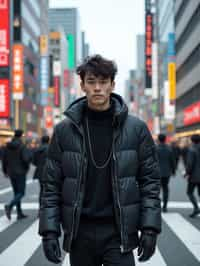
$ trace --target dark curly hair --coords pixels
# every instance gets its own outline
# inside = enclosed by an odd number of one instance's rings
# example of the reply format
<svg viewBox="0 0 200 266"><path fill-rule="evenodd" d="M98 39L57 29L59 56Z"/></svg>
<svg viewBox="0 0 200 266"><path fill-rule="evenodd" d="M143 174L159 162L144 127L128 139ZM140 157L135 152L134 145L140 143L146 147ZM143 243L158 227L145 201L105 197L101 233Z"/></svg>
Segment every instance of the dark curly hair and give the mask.
<svg viewBox="0 0 200 266"><path fill-rule="evenodd" d="M82 64L80 65L76 68L76 72L80 77L83 83L84 81L85 75L89 73L94 75L96 77L111 78L111 82L113 82L116 74L117 72L117 66L115 62L104 58L100 55L92 55L94 56L90 56L86 57Z"/></svg>

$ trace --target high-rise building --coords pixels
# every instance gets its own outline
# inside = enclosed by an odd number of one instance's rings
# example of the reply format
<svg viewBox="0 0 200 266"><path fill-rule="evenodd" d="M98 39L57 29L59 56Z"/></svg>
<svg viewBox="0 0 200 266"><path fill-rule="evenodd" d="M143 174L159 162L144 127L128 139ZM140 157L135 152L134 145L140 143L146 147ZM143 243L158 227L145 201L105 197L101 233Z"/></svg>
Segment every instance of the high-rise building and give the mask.
<svg viewBox="0 0 200 266"><path fill-rule="evenodd" d="M178 133L177 136L183 136L190 135L196 132L200 133L200 0L191 1L177 0L175 2L175 22L176 44L176 60L177 68L176 72L177 82L177 95L176 104L177 114L176 129Z"/></svg>
<svg viewBox="0 0 200 266"><path fill-rule="evenodd" d="M176 88L175 79L175 38L174 15L174 6L175 0L169 0L164 1L160 0L156 0L156 7L157 13L158 18L154 26L157 34L159 59L158 64L158 72L157 70L159 89L159 102L160 124L160 130L170 136L174 135L174 131L175 129L174 124L175 120L175 86ZM171 72L174 75L170 75Z"/></svg>
<svg viewBox="0 0 200 266"><path fill-rule="evenodd" d="M63 28L66 35L66 38L68 38L69 46L74 45L74 49L73 47L71 48L75 50L74 51L74 55L72 59L72 55L69 55L69 60L71 59L72 60L70 67L72 69L74 69L76 65L80 62L81 58L81 39L80 20L79 13L77 8L49 8L49 27L50 31L58 31L59 27Z"/></svg>

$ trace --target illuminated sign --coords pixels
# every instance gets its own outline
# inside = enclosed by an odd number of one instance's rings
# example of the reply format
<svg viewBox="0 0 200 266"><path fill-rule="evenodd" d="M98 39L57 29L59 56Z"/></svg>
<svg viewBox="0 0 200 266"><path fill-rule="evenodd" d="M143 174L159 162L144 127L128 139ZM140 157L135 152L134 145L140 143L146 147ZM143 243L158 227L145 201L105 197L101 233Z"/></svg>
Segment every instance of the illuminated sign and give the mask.
<svg viewBox="0 0 200 266"><path fill-rule="evenodd" d="M176 66L174 62L170 62L172 63L168 63L168 73L169 89L169 98L171 103L174 103L176 98Z"/></svg>
<svg viewBox="0 0 200 266"><path fill-rule="evenodd" d="M153 16L151 12L151 2L146 0L146 5L145 24L145 67L146 85L145 87L149 89L150 88L152 88L152 49L153 31Z"/></svg>
<svg viewBox="0 0 200 266"><path fill-rule="evenodd" d="M23 57L23 45L19 44L14 44L13 47L13 99L16 100L21 100L23 99L24 85L24 76Z"/></svg>
<svg viewBox="0 0 200 266"><path fill-rule="evenodd" d="M69 84L69 71L66 69L65 68L63 75L63 80L64 78L63 84L65 88L67 88Z"/></svg>
<svg viewBox="0 0 200 266"><path fill-rule="evenodd" d="M183 122L184 126L187 126L192 124L199 123L200 121L200 102L197 102L193 104L184 109L184 113Z"/></svg>
<svg viewBox="0 0 200 266"><path fill-rule="evenodd" d="M0 118L8 118L10 115L10 99L9 84L9 80L7 79L0 79Z"/></svg>
<svg viewBox="0 0 200 266"><path fill-rule="evenodd" d="M40 38L40 54L43 56L47 56L48 54L48 39L47 35L41 35Z"/></svg>
<svg viewBox="0 0 200 266"><path fill-rule="evenodd" d="M0 3L0 13L1 17L0 22L0 67L4 67L9 65L9 52L10 44L9 46L10 41L9 36L9 1L7 0L1 0Z"/></svg>
<svg viewBox="0 0 200 266"><path fill-rule="evenodd" d="M54 105L57 107L59 107L60 103L60 79L57 75L55 78L54 76Z"/></svg>

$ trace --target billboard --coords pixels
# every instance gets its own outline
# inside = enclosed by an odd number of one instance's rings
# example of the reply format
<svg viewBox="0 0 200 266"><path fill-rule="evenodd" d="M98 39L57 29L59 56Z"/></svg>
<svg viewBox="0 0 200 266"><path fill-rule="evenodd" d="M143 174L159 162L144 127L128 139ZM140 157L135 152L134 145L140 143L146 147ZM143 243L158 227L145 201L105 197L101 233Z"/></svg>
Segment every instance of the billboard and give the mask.
<svg viewBox="0 0 200 266"><path fill-rule="evenodd" d="M54 105L57 107L61 106L60 105L60 77L56 76L55 78L54 76Z"/></svg>
<svg viewBox="0 0 200 266"><path fill-rule="evenodd" d="M199 123L200 121L200 101L198 102L197 102L191 105L184 109L183 122L184 126L193 125L191 124Z"/></svg>
<svg viewBox="0 0 200 266"><path fill-rule="evenodd" d="M5 67L9 66L9 52L10 46L9 29L10 29L9 16L10 12L9 11L9 0L1 0L0 3L0 12L1 16L0 21L0 67Z"/></svg>
<svg viewBox="0 0 200 266"><path fill-rule="evenodd" d="M48 54L48 36L46 35L41 35L40 38L40 55L45 56L49 55Z"/></svg>
<svg viewBox="0 0 200 266"><path fill-rule="evenodd" d="M0 118L8 118L10 115L10 99L9 84L9 80L7 79L0 79Z"/></svg>
<svg viewBox="0 0 200 266"><path fill-rule="evenodd" d="M48 92L49 86L49 57L47 56L41 56L40 59L40 80L41 98L41 103L42 105L46 105L47 103Z"/></svg>
<svg viewBox="0 0 200 266"><path fill-rule="evenodd" d="M171 103L175 103L176 97L176 72L175 55L175 34L173 33L169 33L168 36L168 72L169 90L169 95L170 101Z"/></svg>
<svg viewBox="0 0 200 266"><path fill-rule="evenodd" d="M75 67L75 43L74 36L72 34L68 34L67 36L68 46L68 66L69 70L73 70Z"/></svg>
<svg viewBox="0 0 200 266"><path fill-rule="evenodd" d="M24 73L23 54L23 45L19 44L14 44L13 47L13 99L16 100L21 100L23 99L24 89Z"/></svg>
<svg viewBox="0 0 200 266"><path fill-rule="evenodd" d="M151 2L150 0L146 0L145 3L145 86L147 89L151 89L152 87L152 50L153 32L153 16L151 12Z"/></svg>

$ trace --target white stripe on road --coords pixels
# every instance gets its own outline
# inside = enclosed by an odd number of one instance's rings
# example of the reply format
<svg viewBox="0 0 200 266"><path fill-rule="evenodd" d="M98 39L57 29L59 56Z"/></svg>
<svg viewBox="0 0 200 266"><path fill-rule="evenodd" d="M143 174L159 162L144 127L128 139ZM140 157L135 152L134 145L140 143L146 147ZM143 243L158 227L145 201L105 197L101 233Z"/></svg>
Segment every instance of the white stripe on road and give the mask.
<svg viewBox="0 0 200 266"><path fill-rule="evenodd" d="M25 210L38 210L39 208L39 204L37 203L23 203L22 201L22 208ZM0 204L0 210L4 210L4 204Z"/></svg>
<svg viewBox="0 0 200 266"><path fill-rule="evenodd" d="M66 253L64 260L62 264L62 266L70 266L69 257L68 253L67 255Z"/></svg>
<svg viewBox="0 0 200 266"><path fill-rule="evenodd" d="M11 186L7 188L5 188L0 190L0 195L13 191L12 187ZM35 181L31 180L27 180L26 182L26 186L27 185L31 184Z"/></svg>
<svg viewBox="0 0 200 266"><path fill-rule="evenodd" d="M147 266L157 266L155 265L162 266L167 266L167 262L166 264L158 248L156 248L156 252L155 253L150 260L146 261L148 262L140 263L137 259L137 250L138 249L134 250L135 264L137 266L142 266L140 265L144 266L142 265Z"/></svg>
<svg viewBox="0 0 200 266"><path fill-rule="evenodd" d="M4 252L0 254L0 266L8 266L13 265L18 266L22 266L26 263L36 250L39 246L41 243L41 239L39 235L38 234L38 220L37 220L30 226L28 230L27 230L12 243Z"/></svg>
<svg viewBox="0 0 200 266"><path fill-rule="evenodd" d="M0 232L4 231L5 229L11 225L16 222L16 216L17 218L16 214L13 214L12 216L12 220L8 220L8 219L5 215L0 218Z"/></svg>
<svg viewBox="0 0 200 266"><path fill-rule="evenodd" d="M169 213L167 214L162 214L162 218L170 228L177 236L195 257L199 262L200 260L200 255L199 257L200 251L200 231L197 229L179 214L177 213Z"/></svg>
<svg viewBox="0 0 200 266"><path fill-rule="evenodd" d="M173 208L182 209L188 209L193 208L193 205L189 202L183 202L169 201L168 204L168 208L172 208L173 210ZM200 208L200 204L199 202L199 206Z"/></svg>

